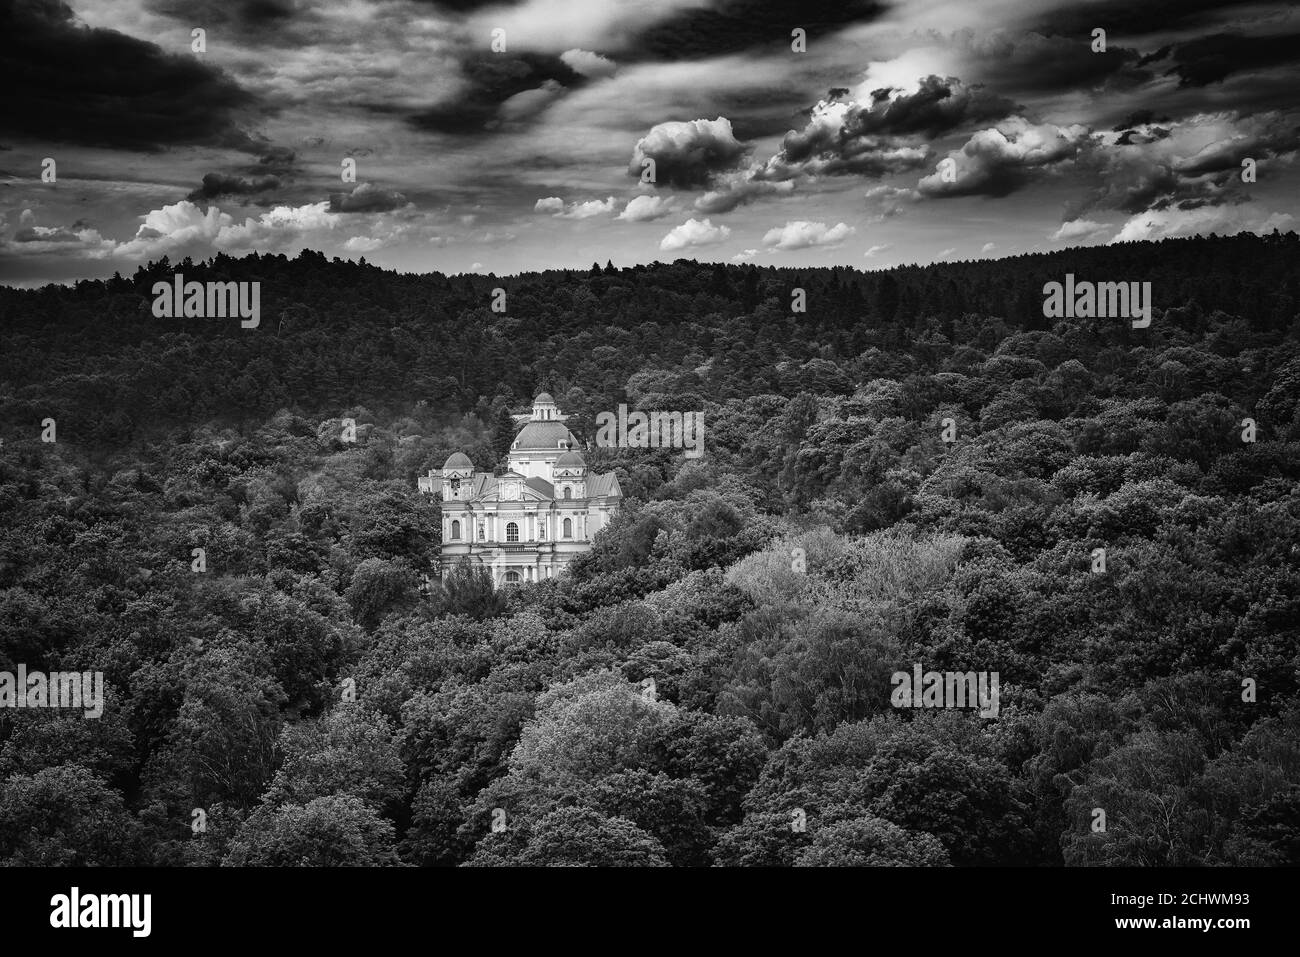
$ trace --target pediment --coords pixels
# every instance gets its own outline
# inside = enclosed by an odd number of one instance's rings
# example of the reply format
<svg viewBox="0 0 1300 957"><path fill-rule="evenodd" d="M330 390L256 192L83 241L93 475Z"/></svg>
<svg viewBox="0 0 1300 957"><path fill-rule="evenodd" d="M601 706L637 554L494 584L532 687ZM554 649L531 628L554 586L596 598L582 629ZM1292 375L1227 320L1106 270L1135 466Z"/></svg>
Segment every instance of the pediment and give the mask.
<svg viewBox="0 0 1300 957"><path fill-rule="evenodd" d="M513 492L504 487L502 483L498 483L474 499L478 502L489 502L510 504L517 503L535 503L552 501L549 497L523 483L519 483Z"/></svg>

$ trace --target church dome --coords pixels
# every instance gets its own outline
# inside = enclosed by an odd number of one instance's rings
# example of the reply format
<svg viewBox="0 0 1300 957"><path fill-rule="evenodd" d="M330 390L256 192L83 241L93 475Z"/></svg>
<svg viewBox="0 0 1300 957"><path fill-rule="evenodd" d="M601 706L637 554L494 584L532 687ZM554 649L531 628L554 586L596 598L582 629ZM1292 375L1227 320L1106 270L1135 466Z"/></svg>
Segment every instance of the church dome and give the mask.
<svg viewBox="0 0 1300 957"><path fill-rule="evenodd" d="M521 452L532 451L556 451L568 448L577 443L568 429L561 421L547 420L534 420L526 424L516 437L512 445L512 450Z"/></svg>
<svg viewBox="0 0 1300 957"><path fill-rule="evenodd" d="M534 404L554 404L555 401L549 393L545 392L540 392L534 400Z"/></svg>
<svg viewBox="0 0 1300 957"><path fill-rule="evenodd" d="M558 457L554 464L555 468L586 468L584 457L577 451L571 450L565 452Z"/></svg>
<svg viewBox="0 0 1300 957"><path fill-rule="evenodd" d="M473 469L472 461L462 452L458 451L449 456L444 465L444 469Z"/></svg>

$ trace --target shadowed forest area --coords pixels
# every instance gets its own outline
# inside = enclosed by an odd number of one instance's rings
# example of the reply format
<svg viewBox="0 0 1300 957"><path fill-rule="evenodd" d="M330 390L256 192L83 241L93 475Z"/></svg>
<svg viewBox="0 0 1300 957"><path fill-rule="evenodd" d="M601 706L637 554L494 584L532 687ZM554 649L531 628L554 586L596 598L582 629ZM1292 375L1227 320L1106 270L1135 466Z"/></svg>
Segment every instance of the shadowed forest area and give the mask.
<svg viewBox="0 0 1300 957"><path fill-rule="evenodd" d="M311 253L151 265L130 277L0 294L0 669L101 671L108 687L102 719L51 709L0 709L0 862L13 865L1143 865L1300 864L1300 237L1275 233L1129 244L882 272L676 263L497 276L404 275ZM579 438L592 440L596 414L618 407L704 411L704 458L669 449L589 449L591 468L615 471L627 500L620 515L564 578L497 591L471 571L429 581L440 542L438 500L416 493L414 480L460 449L487 470L509 447L516 413L540 390L552 392ZM1149 329L1118 319L1044 320L1042 286L1069 273L1087 281L1151 281L1156 309ZM262 321L154 318L150 289L177 271L194 280L261 281ZM1001 674L1001 713L891 707L891 673L924 669ZM506 290L506 313L492 312L493 289ZM341 440L343 418L356 420L356 442Z"/></svg>

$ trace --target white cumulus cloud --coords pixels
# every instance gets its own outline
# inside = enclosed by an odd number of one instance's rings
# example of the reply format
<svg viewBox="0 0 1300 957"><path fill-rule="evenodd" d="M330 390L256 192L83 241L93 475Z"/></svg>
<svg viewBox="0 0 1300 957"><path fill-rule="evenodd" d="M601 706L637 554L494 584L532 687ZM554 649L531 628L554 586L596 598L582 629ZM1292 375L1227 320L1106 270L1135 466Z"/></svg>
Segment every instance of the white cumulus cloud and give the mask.
<svg viewBox="0 0 1300 957"><path fill-rule="evenodd" d="M566 205L560 197L548 197L537 200L534 207L535 212L548 213L554 218L573 219L577 220L590 218L612 212L617 202L612 195L603 200L593 200L581 202L572 202Z"/></svg>
<svg viewBox="0 0 1300 957"><path fill-rule="evenodd" d="M663 251L673 251L691 247L715 245L726 240L731 234L730 228L720 225L715 227L707 217L703 221L692 218L670 231L661 241L658 248Z"/></svg>
<svg viewBox="0 0 1300 957"><path fill-rule="evenodd" d="M617 64L613 61L596 53L577 48L573 48L560 54L560 58L569 68L582 75L591 78L597 78L610 75L617 70Z"/></svg>
<svg viewBox="0 0 1300 957"><path fill-rule="evenodd" d="M651 221L676 212L676 206L672 199L656 195L639 195L630 200L617 218L622 221L633 222L642 222Z"/></svg>
<svg viewBox="0 0 1300 957"><path fill-rule="evenodd" d="M784 226L772 228L763 237L764 244L779 250L791 250L823 246L836 246L855 233L856 229L842 222L829 227L823 222L800 221L789 221Z"/></svg>
<svg viewBox="0 0 1300 957"><path fill-rule="evenodd" d="M225 225L219 231L215 244L221 250L248 249L267 249L286 250L319 242L320 235L333 230L339 221L339 216L329 211L329 200L297 207L278 206L256 218L246 218L243 224Z"/></svg>
<svg viewBox="0 0 1300 957"><path fill-rule="evenodd" d="M1108 225L1085 219L1075 219L1064 223L1050 236L1051 240L1064 242L1081 240L1093 237L1109 229Z"/></svg>
<svg viewBox="0 0 1300 957"><path fill-rule="evenodd" d="M556 214L558 218L577 219L586 219L612 212L616 204L614 196L610 196L603 200L593 200L572 204L562 213Z"/></svg>

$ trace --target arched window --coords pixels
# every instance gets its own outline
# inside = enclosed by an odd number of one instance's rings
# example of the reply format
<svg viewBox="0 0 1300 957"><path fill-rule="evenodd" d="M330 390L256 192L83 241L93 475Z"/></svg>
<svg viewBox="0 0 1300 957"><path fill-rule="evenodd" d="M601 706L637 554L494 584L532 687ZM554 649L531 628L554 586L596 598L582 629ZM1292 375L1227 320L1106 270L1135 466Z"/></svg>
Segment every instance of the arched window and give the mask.
<svg viewBox="0 0 1300 957"><path fill-rule="evenodd" d="M563 521L563 538L572 538L572 520L566 517Z"/></svg>
<svg viewBox="0 0 1300 957"><path fill-rule="evenodd" d="M516 584L521 581L520 574L516 571L506 571L504 578L505 582L511 584Z"/></svg>
<svg viewBox="0 0 1300 957"><path fill-rule="evenodd" d="M565 486L563 490L563 498L567 500L572 498L572 491L569 486Z"/></svg>
<svg viewBox="0 0 1300 957"><path fill-rule="evenodd" d="M519 542L519 531L518 524L514 522L509 522L506 527L506 542Z"/></svg>
<svg viewBox="0 0 1300 957"><path fill-rule="evenodd" d="M453 520L451 524L451 538L454 540L459 540L461 535L461 528L459 520Z"/></svg>

